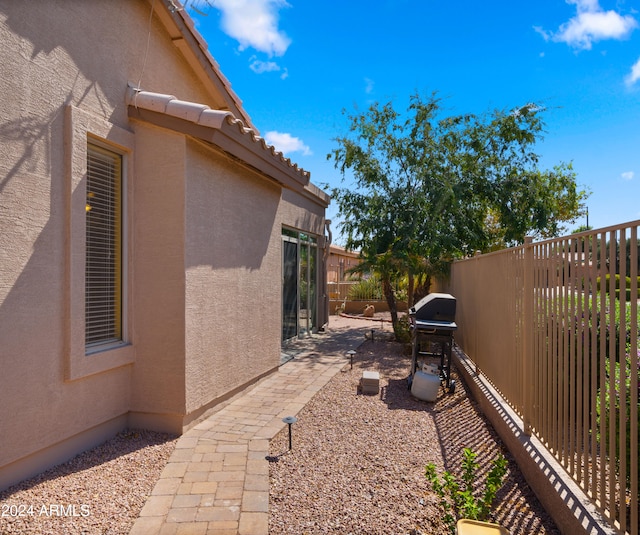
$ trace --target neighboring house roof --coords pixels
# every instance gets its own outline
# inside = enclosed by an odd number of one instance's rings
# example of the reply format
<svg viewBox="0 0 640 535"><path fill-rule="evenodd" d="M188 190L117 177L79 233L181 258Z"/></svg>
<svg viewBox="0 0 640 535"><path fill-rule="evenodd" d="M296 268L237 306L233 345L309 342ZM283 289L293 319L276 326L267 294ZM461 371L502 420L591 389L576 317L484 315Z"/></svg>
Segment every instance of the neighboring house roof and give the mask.
<svg viewBox="0 0 640 535"><path fill-rule="evenodd" d="M330 196L309 182L310 173L302 169L269 144L253 129L247 126L229 111L212 109L207 105L180 100L176 96L145 91L129 86L126 98L131 118L138 119L183 133L213 144L242 162L274 180L285 187L299 192L318 203L328 206Z"/></svg>
<svg viewBox="0 0 640 535"><path fill-rule="evenodd" d="M345 256L355 258L359 258L359 252L357 251L346 250L345 248L337 245L331 244L330 246L329 253L331 254Z"/></svg>

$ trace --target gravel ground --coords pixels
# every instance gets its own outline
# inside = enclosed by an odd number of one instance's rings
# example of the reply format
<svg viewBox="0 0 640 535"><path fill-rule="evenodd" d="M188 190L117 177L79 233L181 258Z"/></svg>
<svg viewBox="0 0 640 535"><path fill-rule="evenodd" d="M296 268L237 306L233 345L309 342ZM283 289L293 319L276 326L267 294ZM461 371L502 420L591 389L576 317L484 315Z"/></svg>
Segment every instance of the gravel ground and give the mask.
<svg viewBox="0 0 640 535"><path fill-rule="evenodd" d="M457 382L453 395L442 389L435 404L412 399L407 386L411 357L403 353L403 347L393 342L367 341L358 350L352 371L348 365L323 388L300 413L293 427L293 449L288 451L288 433L286 429L270 442L270 534L336 534L345 535L388 534L435 535L447 533L441 519L443 515L439 502L424 474L426 463L434 462L439 470L459 471L463 448L468 447L478 454L479 478L483 481L493 459L501 452L509 462L507 476L497 498L491 520L505 526L512 535L560 533L522 477L515 463L489 424L479 412L453 369L452 376ZM358 390L363 370L380 371L380 395L364 395Z"/></svg>
<svg viewBox="0 0 640 535"><path fill-rule="evenodd" d="M537 534L560 534L533 494L494 431L477 410L459 379L453 395L442 391L434 404L411 398L406 383L411 360L395 342L367 341L358 350L352 371L348 365L325 386L298 415L298 421L293 427L293 449L289 451L286 429L271 441L270 535L354 534L444 535L439 503L423 473L426 464L433 461L440 470L459 471L462 448L469 447L478 453L482 479L499 451L509 460L509 470L491 519L507 527L512 535ZM176 437L164 434L131 430L42 474L1 492L0 534L73 535L128 534L175 446ZM380 395L362 395L358 388L363 370L380 371Z"/></svg>
<svg viewBox="0 0 640 535"><path fill-rule="evenodd" d="M128 534L175 447L176 437L170 435L145 431L130 430L119 434L107 442L35 477L25 481L0 493L2 512L0 519L0 534L77 535Z"/></svg>

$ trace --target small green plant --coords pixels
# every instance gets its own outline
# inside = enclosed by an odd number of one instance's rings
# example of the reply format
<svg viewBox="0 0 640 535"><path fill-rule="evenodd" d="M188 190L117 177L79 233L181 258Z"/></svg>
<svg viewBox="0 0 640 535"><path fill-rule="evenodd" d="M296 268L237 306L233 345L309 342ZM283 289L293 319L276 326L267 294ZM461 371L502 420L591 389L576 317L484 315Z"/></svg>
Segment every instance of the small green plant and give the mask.
<svg viewBox="0 0 640 535"><path fill-rule="evenodd" d="M348 296L349 300L357 301L358 300L383 300L384 298L382 291L382 286L378 278L372 277L368 279L362 279L358 281L349 288Z"/></svg>
<svg viewBox="0 0 640 535"><path fill-rule="evenodd" d="M410 325L409 321L408 316L404 315L399 318L397 324L394 328L394 332L397 341L403 343L408 344L411 340L411 336Z"/></svg>
<svg viewBox="0 0 640 535"><path fill-rule="evenodd" d="M474 492L474 485L478 480L476 473L479 465L476 461L477 453L466 447L463 451L462 468L462 484L460 484L450 472L446 471L442 474L442 482L437 474L435 464L429 463L426 467L425 475L430 482L434 491L440 497L440 503L444 510L444 522L450 529L455 534L455 525L458 519L463 518L477 520L486 520L489 514L497 493L503 484L507 469L507 460L501 455L492 461L492 467L486 478L484 491L478 490Z"/></svg>

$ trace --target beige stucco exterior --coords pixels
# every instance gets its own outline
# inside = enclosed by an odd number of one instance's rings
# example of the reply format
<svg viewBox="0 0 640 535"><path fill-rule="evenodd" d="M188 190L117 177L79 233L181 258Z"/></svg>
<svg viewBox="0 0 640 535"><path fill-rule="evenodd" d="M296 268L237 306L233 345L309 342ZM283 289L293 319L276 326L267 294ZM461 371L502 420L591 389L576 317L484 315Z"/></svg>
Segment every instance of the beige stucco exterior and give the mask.
<svg viewBox="0 0 640 535"><path fill-rule="evenodd" d="M0 0L0 99L0 360L0 418L4 431L0 455L0 489L99 442L126 426L180 432L221 400L276 369L280 361L281 319L282 227L292 228L317 236L319 248L324 250L325 209L329 198L309 182L309 176L260 139L244 109L183 12L169 11L164 2L141 0L19 2ZM126 344L86 355L84 340L86 151L87 138L122 153L125 181L124 323ZM319 299L319 316L326 317L325 299ZM211 111L196 116L199 105Z"/></svg>

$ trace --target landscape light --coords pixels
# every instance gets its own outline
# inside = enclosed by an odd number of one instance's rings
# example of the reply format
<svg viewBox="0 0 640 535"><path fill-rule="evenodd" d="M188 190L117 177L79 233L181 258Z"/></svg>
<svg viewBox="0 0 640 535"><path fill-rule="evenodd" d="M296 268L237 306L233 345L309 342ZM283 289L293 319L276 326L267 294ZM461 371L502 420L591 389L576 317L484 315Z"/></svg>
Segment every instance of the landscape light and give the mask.
<svg viewBox="0 0 640 535"><path fill-rule="evenodd" d="M289 430L289 450L293 449L292 448L292 424L296 423L297 422L297 418L293 416L288 416L282 419L282 421L287 424L288 424Z"/></svg>

